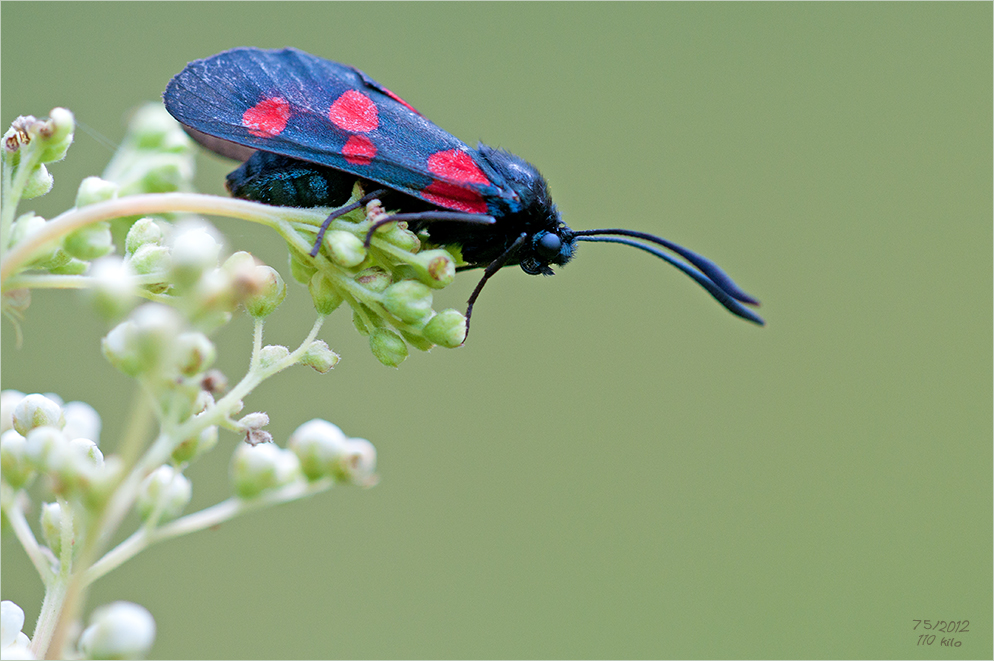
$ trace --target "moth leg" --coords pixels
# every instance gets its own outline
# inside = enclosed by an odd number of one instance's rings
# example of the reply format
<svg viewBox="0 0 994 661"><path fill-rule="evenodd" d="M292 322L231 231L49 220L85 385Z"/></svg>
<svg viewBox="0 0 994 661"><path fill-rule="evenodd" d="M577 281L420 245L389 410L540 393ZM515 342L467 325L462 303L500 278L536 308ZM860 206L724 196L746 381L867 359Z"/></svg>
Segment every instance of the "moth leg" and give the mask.
<svg viewBox="0 0 994 661"><path fill-rule="evenodd" d="M483 276L469 297L465 316L466 320L466 339L468 336L471 316L473 307L486 282L504 266L525 242L528 237L528 233L522 232L508 248L485 268Z"/></svg>

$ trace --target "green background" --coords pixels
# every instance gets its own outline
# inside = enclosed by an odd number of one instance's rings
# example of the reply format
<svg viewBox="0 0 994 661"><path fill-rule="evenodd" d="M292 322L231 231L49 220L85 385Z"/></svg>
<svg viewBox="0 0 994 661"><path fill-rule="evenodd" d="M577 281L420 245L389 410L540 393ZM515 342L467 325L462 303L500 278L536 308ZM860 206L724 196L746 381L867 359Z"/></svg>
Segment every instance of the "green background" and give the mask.
<svg viewBox="0 0 994 661"><path fill-rule="evenodd" d="M96 4L2 4L2 122L66 105L94 131L116 142L132 107L156 98L186 62L235 46L294 47L359 66L462 140L503 146L539 165L567 222L577 228L624 226L657 233L710 256L762 301L763 330L734 318L678 272L639 251L591 244L555 278L535 278L511 268L487 285L465 348L413 355L398 371L378 365L344 311L334 314L320 334L344 359L329 376L298 368L264 383L246 402L247 410L267 410L278 443L303 421L321 416L377 444L382 483L373 490L344 488L155 547L96 584L87 607L125 598L149 607L158 624L157 657L786 657L991 658L992 650L992 4L944 4ZM3 324L3 387L87 400L104 415L103 449L113 449L133 386L101 359L97 342L107 329L72 293L36 292L18 351L9 322ZM56 190L27 206L49 217L70 205L80 178L100 172L112 152L81 129L67 161L52 167ZM2 596L25 607L30 629L40 607L41 587L15 540L4 534ZM228 496L227 461L237 439L224 433L218 449L190 470L196 508ZM305 289L295 285L267 328L267 341L297 345L314 319ZM248 249L286 273L286 250L276 236L245 223L217 220L232 249ZM247 366L251 325L242 317L218 336L222 370L236 380ZM971 620L960 648L919 647L913 619ZM206 155L199 159L200 190L219 193L228 164ZM476 281L470 274L436 297L436 307L461 307Z"/></svg>

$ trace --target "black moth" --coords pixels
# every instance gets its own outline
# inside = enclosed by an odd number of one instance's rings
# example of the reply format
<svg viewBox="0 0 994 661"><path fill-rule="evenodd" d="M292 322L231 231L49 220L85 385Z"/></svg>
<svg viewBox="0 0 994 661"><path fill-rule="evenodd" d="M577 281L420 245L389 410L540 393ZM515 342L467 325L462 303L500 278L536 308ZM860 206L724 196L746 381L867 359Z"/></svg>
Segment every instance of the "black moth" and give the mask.
<svg viewBox="0 0 994 661"><path fill-rule="evenodd" d="M269 50L238 48L192 62L170 81L164 94L165 107L199 143L213 151L245 162L226 179L233 196L276 205L337 207L347 201L357 179L368 193L356 203L338 209L324 222L311 253L317 255L325 230L333 219L377 198L399 211L389 221L406 221L414 232L427 229L433 244L460 246L465 264L457 270L484 268L483 276L467 301L467 334L473 306L488 279L504 266L518 265L528 274L553 275L552 265L564 265L573 258L578 242L606 242L624 244L651 253L686 273L732 313L761 326L765 322L745 305L758 305L758 301L744 292L712 261L665 239L639 231L620 229L571 230L561 219L542 175L530 164L513 154L481 144L474 150L426 119L405 101L355 68L325 60L295 49Z"/></svg>

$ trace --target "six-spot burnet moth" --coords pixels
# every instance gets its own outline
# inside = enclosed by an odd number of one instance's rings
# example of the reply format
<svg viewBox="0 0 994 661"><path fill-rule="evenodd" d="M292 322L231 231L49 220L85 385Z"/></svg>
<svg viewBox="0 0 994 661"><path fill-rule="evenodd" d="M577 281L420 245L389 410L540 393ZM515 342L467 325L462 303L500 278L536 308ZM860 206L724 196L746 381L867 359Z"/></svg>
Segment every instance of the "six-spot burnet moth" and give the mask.
<svg viewBox="0 0 994 661"><path fill-rule="evenodd" d="M348 200L357 181L367 194L356 203L337 209L321 226L311 256L319 251L325 230L334 219L376 198L399 210L389 221L406 221L413 231L427 230L432 244L460 246L464 265L457 269L484 268L483 276L469 298L466 313L467 334L472 308L486 282L502 267L517 264L528 274L553 275L552 265L565 265L573 258L578 242L613 242L647 251L686 273L732 313L762 326L764 320L744 305L759 305L709 259L653 234L623 229L573 230L563 223L550 197L547 182L537 169L516 155L480 143L475 150L427 120L403 99L353 67L319 58L296 49L268 50L239 47L189 64L168 83L164 96L165 107L205 148L245 162L228 176L228 188L234 196L282 206L339 206Z"/></svg>

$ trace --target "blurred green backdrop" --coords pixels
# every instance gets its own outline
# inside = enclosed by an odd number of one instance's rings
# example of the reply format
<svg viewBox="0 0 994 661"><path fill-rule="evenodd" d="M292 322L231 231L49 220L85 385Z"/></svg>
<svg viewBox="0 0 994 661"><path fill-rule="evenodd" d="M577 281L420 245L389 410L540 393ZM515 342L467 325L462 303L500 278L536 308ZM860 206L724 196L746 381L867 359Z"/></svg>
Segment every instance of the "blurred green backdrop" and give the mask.
<svg viewBox="0 0 994 661"><path fill-rule="evenodd" d="M535 278L509 268L482 295L467 347L414 355L397 371L377 364L344 312L334 315L321 334L344 360L324 378L303 367L265 383L246 404L269 412L278 442L311 417L324 417L378 446L382 483L373 490L342 489L153 548L95 585L87 607L126 598L150 608L159 630L154 656L169 658L393 657L992 658L992 4L470 4L3 3L2 10L2 122L66 105L95 132L117 142L132 107L158 96L187 61L240 45L294 47L359 66L459 138L505 147L539 165L572 227L626 226L657 233L712 257L763 303L764 330L733 318L681 274L642 253L614 246L590 246L555 278ZM108 329L71 293L38 292L28 312L20 351L6 320L2 333L3 387L87 400L104 414L104 452L112 450L132 385L101 359L97 341ZM80 178L101 171L112 152L82 129L48 196L26 206L50 217L70 205ZM25 607L30 629L40 607L41 587L15 540L3 536L3 596ZM228 496L227 461L237 439L228 434L210 457L191 469L197 507ZM296 345L314 319L305 289L294 288L267 328L267 341ZM245 223L217 220L232 249L248 249L286 273L285 248L275 236ZM970 619L960 648L918 647L912 619ZM218 337L222 369L237 379L248 360L251 325L241 318ZM200 190L220 193L229 164L207 155L200 160ZM462 305L476 281L468 275L440 295L441 307Z"/></svg>

